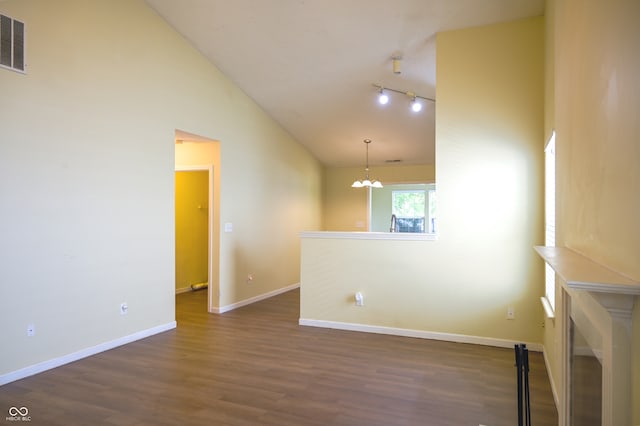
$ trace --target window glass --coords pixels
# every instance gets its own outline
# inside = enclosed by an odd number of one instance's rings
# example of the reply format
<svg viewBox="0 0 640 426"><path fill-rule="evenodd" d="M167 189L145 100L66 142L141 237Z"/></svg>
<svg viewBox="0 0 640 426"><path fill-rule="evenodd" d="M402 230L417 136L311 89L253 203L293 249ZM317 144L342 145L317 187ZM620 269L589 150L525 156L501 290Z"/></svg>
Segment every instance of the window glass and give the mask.
<svg viewBox="0 0 640 426"><path fill-rule="evenodd" d="M369 230L373 232L406 232L435 233L436 227L436 185L432 183L408 183L406 184L385 184L383 188L374 189L370 191L370 225ZM395 217L395 222L391 219Z"/></svg>
<svg viewBox="0 0 640 426"><path fill-rule="evenodd" d="M392 192L392 214L395 215L396 223L396 227L395 232L425 232L426 193L424 189L420 190L398 190Z"/></svg>

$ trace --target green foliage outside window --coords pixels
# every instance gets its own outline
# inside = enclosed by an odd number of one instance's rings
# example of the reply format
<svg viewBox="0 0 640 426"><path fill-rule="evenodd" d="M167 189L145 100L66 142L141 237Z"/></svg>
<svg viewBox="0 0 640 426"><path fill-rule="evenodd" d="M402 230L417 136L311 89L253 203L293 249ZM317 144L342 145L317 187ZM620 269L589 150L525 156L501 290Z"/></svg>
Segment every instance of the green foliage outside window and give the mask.
<svg viewBox="0 0 640 426"><path fill-rule="evenodd" d="M425 191L393 191L392 198L392 213L396 215L396 217L409 218L424 218L425 214Z"/></svg>

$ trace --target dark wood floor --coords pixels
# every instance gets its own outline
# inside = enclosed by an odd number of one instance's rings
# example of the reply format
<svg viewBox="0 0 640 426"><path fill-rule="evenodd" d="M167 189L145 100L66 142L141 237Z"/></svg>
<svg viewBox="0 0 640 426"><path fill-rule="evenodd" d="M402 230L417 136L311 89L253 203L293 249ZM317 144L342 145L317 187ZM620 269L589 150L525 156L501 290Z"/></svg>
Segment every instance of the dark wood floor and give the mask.
<svg viewBox="0 0 640 426"><path fill-rule="evenodd" d="M28 407L32 425L382 425L465 425L512 426L517 424L516 379L513 350L299 326L299 294L297 290L221 315L206 314L206 291L182 294L176 297L177 329L136 342L0 387L0 424L11 406ZM559 424L541 354L530 353L532 423L538 426Z"/></svg>

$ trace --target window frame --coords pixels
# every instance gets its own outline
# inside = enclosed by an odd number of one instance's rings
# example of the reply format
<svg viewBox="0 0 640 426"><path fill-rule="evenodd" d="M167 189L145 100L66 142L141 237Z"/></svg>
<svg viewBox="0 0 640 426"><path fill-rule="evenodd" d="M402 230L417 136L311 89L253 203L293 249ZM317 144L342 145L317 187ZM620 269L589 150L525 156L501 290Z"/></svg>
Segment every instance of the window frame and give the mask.
<svg viewBox="0 0 640 426"><path fill-rule="evenodd" d="M545 246L555 246L556 240L555 230L556 224L556 202L555 198L556 188L556 134L554 129L545 147L545 169L544 206L545 242ZM556 300L556 274L549 264L545 262L545 292L541 300L547 317L551 319L555 318Z"/></svg>
<svg viewBox="0 0 640 426"><path fill-rule="evenodd" d="M26 74L26 68L27 64L26 55L26 47L27 27L25 23L0 12L0 69L4 69L24 74ZM5 56L9 63L4 63Z"/></svg>

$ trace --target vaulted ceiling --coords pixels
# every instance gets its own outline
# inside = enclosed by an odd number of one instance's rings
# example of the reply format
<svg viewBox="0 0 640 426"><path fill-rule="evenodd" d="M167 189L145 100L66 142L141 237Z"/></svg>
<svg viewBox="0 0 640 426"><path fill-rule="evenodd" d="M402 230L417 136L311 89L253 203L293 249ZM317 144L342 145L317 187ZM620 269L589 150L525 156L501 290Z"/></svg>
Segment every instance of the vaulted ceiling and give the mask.
<svg viewBox="0 0 640 426"><path fill-rule="evenodd" d="M364 162L364 139L371 139L370 161L373 166L399 160L404 164L433 164L435 160L435 104L426 100L422 112L414 113L409 109L410 97L391 92L389 105L378 105L375 84L437 100L436 79L436 32L489 24L542 15L544 11L544 0L179 0L146 0L148 4L292 135L326 166L359 166ZM399 74L393 72L393 57L399 57Z"/></svg>

